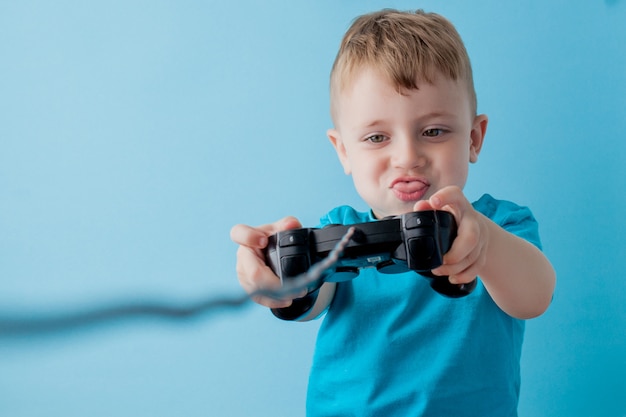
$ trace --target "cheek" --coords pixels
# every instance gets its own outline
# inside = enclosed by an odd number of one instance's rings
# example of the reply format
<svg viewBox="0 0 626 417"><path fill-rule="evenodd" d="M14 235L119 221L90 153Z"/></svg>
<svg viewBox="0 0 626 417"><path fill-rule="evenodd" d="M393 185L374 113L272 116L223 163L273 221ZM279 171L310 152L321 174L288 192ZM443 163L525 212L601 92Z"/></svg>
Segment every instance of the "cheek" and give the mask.
<svg viewBox="0 0 626 417"><path fill-rule="evenodd" d="M462 188L464 186L468 176L469 164L468 160L459 160L455 162L454 166L449 169L451 175L450 182Z"/></svg>
<svg viewBox="0 0 626 417"><path fill-rule="evenodd" d="M357 175L363 179L367 179L371 180L379 177L384 169L384 165L378 160L374 158L368 157L365 155L359 155L361 156L352 160L352 167L353 175Z"/></svg>
<svg viewBox="0 0 626 417"><path fill-rule="evenodd" d="M448 152L442 155L442 157L438 161L438 171L441 173L445 183L458 185L460 186L464 185L468 174L469 162L469 152L460 152L457 150Z"/></svg>
<svg viewBox="0 0 626 417"><path fill-rule="evenodd" d="M361 160L357 159L352 162L352 175L354 184L361 190L368 188L375 184L377 180L380 176L380 171L374 161L368 160L366 161L362 159Z"/></svg>

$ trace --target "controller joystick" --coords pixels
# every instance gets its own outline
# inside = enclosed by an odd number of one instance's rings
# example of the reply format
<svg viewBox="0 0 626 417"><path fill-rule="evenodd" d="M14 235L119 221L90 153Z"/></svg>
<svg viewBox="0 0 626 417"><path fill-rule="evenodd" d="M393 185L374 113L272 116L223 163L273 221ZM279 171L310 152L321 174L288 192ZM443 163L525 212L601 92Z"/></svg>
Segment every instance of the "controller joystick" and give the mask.
<svg viewBox="0 0 626 417"><path fill-rule="evenodd" d="M339 282L351 280L358 276L360 269L374 267L381 273L390 274L414 271L428 279L433 290L445 296L455 298L463 297L471 293L476 285L476 280L466 284L451 284L446 276L436 276L430 271L442 265L444 255L450 248L456 236L457 225L452 214L445 211L429 210L409 213L376 221L350 225L330 225L323 228L307 228L282 231L269 237L268 245L265 250L266 263L283 282L306 272L314 264L325 258L351 227L355 227L355 233L346 246L335 267L326 271L321 279L310 285L307 296L293 300L291 307L272 309L273 315L285 320L294 320L302 316L313 307L318 295L319 289L323 282Z"/></svg>

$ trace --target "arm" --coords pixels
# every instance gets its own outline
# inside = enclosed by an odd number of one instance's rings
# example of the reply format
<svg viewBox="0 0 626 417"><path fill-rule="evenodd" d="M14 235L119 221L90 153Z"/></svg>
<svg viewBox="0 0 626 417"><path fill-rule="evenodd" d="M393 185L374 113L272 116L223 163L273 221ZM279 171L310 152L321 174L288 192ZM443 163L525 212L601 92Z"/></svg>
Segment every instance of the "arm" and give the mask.
<svg viewBox="0 0 626 417"><path fill-rule="evenodd" d="M477 273L481 278L486 288L498 306L510 315L522 319L532 318L542 314L548 307L551 301L555 285L555 273L550 263L540 250L530 243L506 231L480 213L487 237L484 257L486 260Z"/></svg>
<svg viewBox="0 0 626 417"><path fill-rule="evenodd" d="M474 209L458 187L446 187L432 196L428 202L419 202L415 209L423 209L429 206L435 209L446 209L454 214L458 224L458 235L451 249L444 257L444 265L432 271L439 275L448 275L451 283L467 283L479 275L488 292L499 307L508 314L516 318L527 319L541 315L549 306L555 286L555 271L548 260L539 249L530 243L508 232Z"/></svg>
<svg viewBox="0 0 626 417"><path fill-rule="evenodd" d="M449 275L451 282L461 283L469 281L475 277L480 276L484 286L498 306L506 313L517 318L526 319L538 316L547 309L551 301L555 283L555 273L550 263L540 250L525 240L510 233L474 209L458 187L448 187L435 194L431 199L434 208L448 209L453 212L459 225L458 236L451 250L444 258L444 265L434 272L444 275Z"/></svg>

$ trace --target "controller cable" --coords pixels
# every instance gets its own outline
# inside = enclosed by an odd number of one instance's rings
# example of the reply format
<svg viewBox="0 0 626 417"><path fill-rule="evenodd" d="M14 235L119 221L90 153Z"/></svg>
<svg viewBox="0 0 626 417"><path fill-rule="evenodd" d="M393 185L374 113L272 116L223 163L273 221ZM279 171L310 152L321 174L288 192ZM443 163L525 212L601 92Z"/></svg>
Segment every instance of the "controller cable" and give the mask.
<svg viewBox="0 0 626 417"><path fill-rule="evenodd" d="M186 305L161 302L137 302L121 303L54 315L44 314L38 316L19 314L8 314L0 311L0 339L5 338L43 334L49 334L89 327L107 322L138 317L177 320L184 320L197 317L208 313L227 308L234 309L240 308L249 302L254 296L265 296L278 299L282 299L298 295L304 290L314 285L319 286L323 280L326 271L336 265L343 251L355 232L355 227L350 227L326 258L313 265L308 271L297 276L284 283L281 287L273 289L260 289L252 293L234 296L216 297L206 299Z"/></svg>

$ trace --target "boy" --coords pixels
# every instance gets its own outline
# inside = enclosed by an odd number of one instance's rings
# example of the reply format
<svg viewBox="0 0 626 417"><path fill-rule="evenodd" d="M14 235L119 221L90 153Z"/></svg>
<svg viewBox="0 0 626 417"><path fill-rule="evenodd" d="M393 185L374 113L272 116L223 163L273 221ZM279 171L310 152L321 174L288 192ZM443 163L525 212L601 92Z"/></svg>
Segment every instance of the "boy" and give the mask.
<svg viewBox="0 0 626 417"><path fill-rule="evenodd" d="M332 223L353 224L425 209L447 210L455 215L459 233L441 266L432 273L449 276L451 283L469 283L478 276L480 281L471 295L456 299L445 298L431 289L426 280L411 272L391 276L379 275L374 269L364 269L356 280L337 284L325 283L313 309L300 319L307 320L326 312L318 336L308 389L307 414L313 416L516 416L520 381L519 365L525 320L542 314L550 303L555 283L555 271L539 249L538 226L529 209L485 195L472 205L461 192L467 180L469 162L476 163L487 128L487 116L478 115L470 62L461 39L451 23L437 14L387 10L358 17L343 39L331 73L331 111L334 127L327 132L346 174L352 175L355 187L372 211L363 214L347 206L335 208L321 219L321 226ZM237 224L231 231L231 237L239 245L237 267L240 283L249 292L278 285L278 279L265 264L262 253L268 236L281 230L302 227L296 219L290 217L256 228ZM289 308L291 301L256 296L255 301L269 307Z"/></svg>

